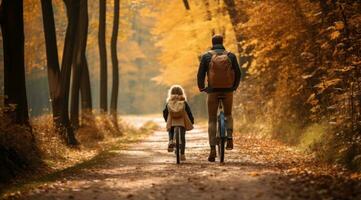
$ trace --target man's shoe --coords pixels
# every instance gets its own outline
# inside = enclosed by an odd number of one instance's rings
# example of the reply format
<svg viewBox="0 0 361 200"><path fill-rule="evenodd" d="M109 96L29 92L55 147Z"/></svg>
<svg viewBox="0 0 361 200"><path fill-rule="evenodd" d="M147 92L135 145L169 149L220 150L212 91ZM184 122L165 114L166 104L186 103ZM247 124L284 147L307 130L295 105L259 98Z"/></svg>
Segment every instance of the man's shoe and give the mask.
<svg viewBox="0 0 361 200"><path fill-rule="evenodd" d="M174 148L174 145L173 140L170 140L168 146L168 152L173 152Z"/></svg>
<svg viewBox="0 0 361 200"><path fill-rule="evenodd" d="M180 159L181 161L185 161L186 159L185 154L181 154Z"/></svg>
<svg viewBox="0 0 361 200"><path fill-rule="evenodd" d="M233 148L233 139L227 139L226 151L227 150L232 150Z"/></svg>
<svg viewBox="0 0 361 200"><path fill-rule="evenodd" d="M209 153L208 161L211 162L215 162L216 154L216 150L215 146L211 146L210 155Z"/></svg>

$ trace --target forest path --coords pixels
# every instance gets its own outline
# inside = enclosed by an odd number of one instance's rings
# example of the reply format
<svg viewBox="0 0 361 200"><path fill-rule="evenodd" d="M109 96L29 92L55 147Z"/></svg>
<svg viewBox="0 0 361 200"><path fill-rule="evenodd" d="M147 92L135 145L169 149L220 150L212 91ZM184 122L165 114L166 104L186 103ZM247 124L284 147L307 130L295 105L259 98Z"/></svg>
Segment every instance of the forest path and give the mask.
<svg viewBox="0 0 361 200"><path fill-rule="evenodd" d="M110 156L92 165L84 167L53 182L38 186L30 191L22 198L27 199L79 199L83 200L94 199L102 199L106 200L117 199L220 199L292 199L303 198L307 199L311 196L294 196L300 192L291 192L292 188L290 183L296 182L296 188L303 189L297 182L288 177L285 169L291 169L298 159L304 159L302 155L287 147L272 141L248 137L238 138L234 151L226 151L226 162L223 166L218 163L208 163L207 158L209 149L207 132L205 126L198 126L192 131L187 133L186 161L179 165L175 164L175 155L166 151L168 139L167 134L164 130L164 124L161 118L151 117L129 117L124 120L139 126L150 119L161 125L162 128L141 142L133 145L127 149L115 149L108 152ZM285 160L278 158L282 156L291 156Z"/></svg>

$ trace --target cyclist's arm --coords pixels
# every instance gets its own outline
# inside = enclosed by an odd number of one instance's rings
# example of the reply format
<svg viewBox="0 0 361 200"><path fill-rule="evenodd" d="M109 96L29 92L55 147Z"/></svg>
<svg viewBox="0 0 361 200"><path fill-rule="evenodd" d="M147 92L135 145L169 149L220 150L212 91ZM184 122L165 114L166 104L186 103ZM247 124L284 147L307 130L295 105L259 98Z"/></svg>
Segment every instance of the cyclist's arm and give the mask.
<svg viewBox="0 0 361 200"><path fill-rule="evenodd" d="M163 111L163 115L165 122L167 122L168 114L168 110L167 105L166 105Z"/></svg>
<svg viewBox="0 0 361 200"><path fill-rule="evenodd" d="M185 107L187 114L189 118L193 125L194 123L194 118L190 108L187 102L185 102L186 107Z"/></svg>
<svg viewBox="0 0 361 200"><path fill-rule="evenodd" d="M208 69L207 60L207 54L204 54L201 59L198 71L197 78L198 87L201 92L205 87L205 79L206 73Z"/></svg>
<svg viewBox="0 0 361 200"><path fill-rule="evenodd" d="M230 55L231 63L232 61L232 66L235 71L235 81L233 86L233 90L236 90L238 87L240 83L241 77L241 72L240 67L238 63L237 59L235 55L231 53Z"/></svg>

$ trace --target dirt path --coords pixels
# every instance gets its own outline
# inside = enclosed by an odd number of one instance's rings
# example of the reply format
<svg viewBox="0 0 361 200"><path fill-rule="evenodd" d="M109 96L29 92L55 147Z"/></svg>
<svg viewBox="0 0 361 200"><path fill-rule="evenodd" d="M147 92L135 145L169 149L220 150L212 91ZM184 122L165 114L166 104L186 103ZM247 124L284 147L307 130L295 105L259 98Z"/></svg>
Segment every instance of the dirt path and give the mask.
<svg viewBox="0 0 361 200"><path fill-rule="evenodd" d="M187 161L176 166L174 154L166 152L167 140L167 133L162 130L157 131L142 142L126 150L120 150L116 149L109 152L111 156L93 165L85 167L54 182L39 186L31 190L22 198L27 199L102 199L106 200L123 199L255 199L318 199L316 188L316 196L312 196L312 192L301 191L309 195L299 195L300 192L292 190L292 183L299 187L297 176L287 171L297 166L296 162L306 162L304 158L293 150L275 143L270 143L261 139L243 138L241 143L237 143L234 150L226 152L226 164L210 163L206 161L208 153L208 144L206 127L197 127L187 134L187 147L186 151ZM292 159L283 160L277 156L287 151ZM141 122L148 121L143 118L132 117L125 120ZM161 119L153 118L158 123L162 124Z"/></svg>

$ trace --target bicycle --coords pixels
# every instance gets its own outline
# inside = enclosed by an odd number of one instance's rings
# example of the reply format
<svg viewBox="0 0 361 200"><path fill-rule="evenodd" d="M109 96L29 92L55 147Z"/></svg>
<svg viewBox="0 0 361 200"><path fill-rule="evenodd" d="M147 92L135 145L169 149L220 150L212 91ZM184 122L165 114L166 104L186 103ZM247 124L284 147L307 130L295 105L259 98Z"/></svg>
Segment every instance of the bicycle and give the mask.
<svg viewBox="0 0 361 200"><path fill-rule="evenodd" d="M217 130L216 137L218 150L218 154L220 158L220 163L223 163L224 161L225 148L225 144L227 140L226 124L226 120L224 112L223 99L226 97L222 96L219 96L218 98L218 102L217 121Z"/></svg>
<svg viewBox="0 0 361 200"><path fill-rule="evenodd" d="M218 96L218 101L217 120L217 127L216 138L218 150L218 154L220 158L220 163L224 163L225 145L225 144L227 140L226 119L224 111L223 98L224 100L225 96L222 95ZM208 87L201 90L201 92L207 92L205 91L210 90L212 89Z"/></svg>

